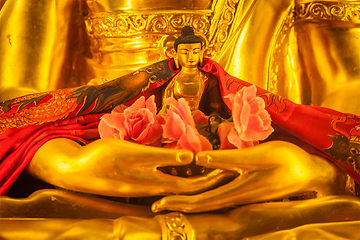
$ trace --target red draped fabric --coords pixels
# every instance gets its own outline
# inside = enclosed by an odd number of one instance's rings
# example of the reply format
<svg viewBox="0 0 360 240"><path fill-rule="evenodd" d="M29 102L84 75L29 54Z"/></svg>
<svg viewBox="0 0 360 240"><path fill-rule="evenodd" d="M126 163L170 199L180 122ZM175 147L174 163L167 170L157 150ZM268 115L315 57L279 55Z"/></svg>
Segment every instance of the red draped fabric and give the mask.
<svg viewBox="0 0 360 240"><path fill-rule="evenodd" d="M1 183L0 194L5 195L10 189L12 185L30 161L38 149L46 142L55 138L67 138L87 144L88 141L99 137L98 129L97 129L100 118L103 114L92 114L54 122L48 123L41 125L35 125L25 126L21 128L11 128L0 135L0 144L1 142L0 157L1 161L0 166L0 175Z"/></svg>
<svg viewBox="0 0 360 240"><path fill-rule="evenodd" d="M102 112L110 106L104 99L109 99L118 105L125 102L113 101L118 95L127 100L124 96L133 96L131 100L124 103L128 105L141 96L149 97L155 93L157 102L161 104L161 87L179 71L173 69L173 60L167 60L153 65L162 71L156 75L156 81L149 80L155 76L148 70L149 82L140 94L124 93L115 79L112 83L100 88L83 86L79 88L58 90L42 94L27 96L4 102L0 106L0 125L1 129L0 142L0 194L5 195L9 190L14 182L30 161L38 149L47 141L54 138L67 138L85 143L99 137L97 128ZM332 161L359 183L360 178L359 171L359 157L355 154L360 152L359 146L360 138L360 120L359 116L341 113L327 108L308 106L297 104L257 87L257 94L265 100L266 108L271 116L275 132L269 139L285 140L296 144L311 153L320 155ZM206 58L202 70L215 76L219 81L219 86L222 96L234 93L243 87L252 85L226 73L223 68L214 61ZM224 98L225 105L230 103Z"/></svg>
<svg viewBox="0 0 360 240"><path fill-rule="evenodd" d="M322 107L302 105L294 103L288 100L257 87L257 94L265 100L266 108L270 115L273 123L278 132L277 139L292 142L311 153L320 155L332 161L343 170L358 183L360 182L360 161L359 157L360 149L360 117L353 114L346 114L330 109ZM250 84L234 77L226 73L220 65L213 61L207 60L205 66L201 69L206 72L210 72L219 79L221 91L224 97L230 93L234 93L244 86L249 86ZM224 98L225 103L229 105L227 98Z"/></svg>

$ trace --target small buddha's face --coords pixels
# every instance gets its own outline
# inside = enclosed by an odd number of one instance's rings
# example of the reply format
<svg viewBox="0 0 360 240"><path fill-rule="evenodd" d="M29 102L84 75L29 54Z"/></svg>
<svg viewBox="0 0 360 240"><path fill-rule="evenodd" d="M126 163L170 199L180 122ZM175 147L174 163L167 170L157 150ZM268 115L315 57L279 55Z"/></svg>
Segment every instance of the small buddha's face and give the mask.
<svg viewBox="0 0 360 240"><path fill-rule="evenodd" d="M179 62L182 67L189 68L193 68L197 67L199 62L200 62L200 57L202 56L201 51L202 51L201 47L201 43L191 43L189 44L180 44L178 45L177 54Z"/></svg>

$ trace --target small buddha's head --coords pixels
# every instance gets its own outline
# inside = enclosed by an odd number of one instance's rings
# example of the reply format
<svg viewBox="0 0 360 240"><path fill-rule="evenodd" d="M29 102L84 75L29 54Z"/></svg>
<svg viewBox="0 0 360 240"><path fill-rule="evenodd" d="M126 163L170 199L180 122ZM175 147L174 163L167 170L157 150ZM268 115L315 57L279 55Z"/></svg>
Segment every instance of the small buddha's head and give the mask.
<svg viewBox="0 0 360 240"><path fill-rule="evenodd" d="M201 37L195 35L193 28L189 26L184 26L181 31L181 36L176 39L174 45L175 52L174 57L175 63L179 69L179 63L182 67L189 68L194 68L198 66L198 64L202 65L203 57L203 41Z"/></svg>

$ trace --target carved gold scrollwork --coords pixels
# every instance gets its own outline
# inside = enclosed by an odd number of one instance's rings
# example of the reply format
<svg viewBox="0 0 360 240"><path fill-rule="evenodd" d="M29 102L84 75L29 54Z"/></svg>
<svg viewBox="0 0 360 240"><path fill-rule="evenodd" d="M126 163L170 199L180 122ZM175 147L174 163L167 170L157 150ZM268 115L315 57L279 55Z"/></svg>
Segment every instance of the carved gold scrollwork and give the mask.
<svg viewBox="0 0 360 240"><path fill-rule="evenodd" d="M115 24L118 30L118 31L123 32L121 31L125 32L128 31L129 27L125 19L121 18L120 18L116 20ZM107 23L101 24L101 22L97 24L98 28L96 32L101 32L103 28L106 29L107 29L106 24ZM112 28L110 31L113 30Z"/></svg>
<svg viewBox="0 0 360 240"><path fill-rule="evenodd" d="M143 32L154 33L166 33L179 32L184 25L189 25L193 27L195 31L205 34L207 33L210 27L211 14L208 13L204 14L184 14L180 15L168 14L151 14L147 15L125 14L117 14L107 13L100 16L92 17L88 17L85 22L86 22L88 33L94 37L101 36L109 37L118 36L128 36L132 34L145 33Z"/></svg>
<svg viewBox="0 0 360 240"><path fill-rule="evenodd" d="M360 2L330 2L320 1L318 2L314 2L298 4L299 5L295 4L294 10L290 13L283 23L281 27L279 32L277 33L276 42L273 49L270 61L270 65L268 81L268 90L274 93L277 93L278 83L279 68L278 64L281 60L285 53L281 52L282 50L281 46L284 44L284 41L288 35L288 30L293 26L294 21L318 19L319 20L331 20L351 22L356 23L360 23Z"/></svg>
<svg viewBox="0 0 360 240"><path fill-rule="evenodd" d="M131 28L132 28L137 31L142 31L146 29L147 22L146 21L143 17L136 15L137 16L132 16L128 17L132 20L129 21L130 27Z"/></svg>
<svg viewBox="0 0 360 240"><path fill-rule="evenodd" d="M209 47L206 54L207 57L213 57L215 53L219 51L228 38L228 35L235 17L235 14L239 0L227 0L224 5L223 5L221 10L222 12L220 16L217 21L217 22L212 21L211 24L215 26L216 31L214 32L212 36L208 36L209 42Z"/></svg>
<svg viewBox="0 0 360 240"><path fill-rule="evenodd" d="M329 20L346 21L350 21L356 23L360 23L360 2L351 3L349 2L313 2L309 3L298 4L295 9L296 20L301 19L322 19Z"/></svg>
<svg viewBox="0 0 360 240"><path fill-rule="evenodd" d="M185 27L186 22L186 18L185 15L176 15L172 17L170 21L170 25L174 28L177 29L181 29L184 25Z"/></svg>
<svg viewBox="0 0 360 240"><path fill-rule="evenodd" d="M184 214L176 212L175 212L163 215L158 215L155 217L159 222L161 226L162 230L162 239L165 240L190 240L194 239L194 233L192 229L190 224L186 218Z"/></svg>
<svg viewBox="0 0 360 240"><path fill-rule="evenodd" d="M149 22L149 29L147 30L152 30L152 32L164 32L169 29L170 29L169 26L168 18L165 16L157 15L159 16L151 16L151 20Z"/></svg>
<svg viewBox="0 0 360 240"><path fill-rule="evenodd" d="M195 31L201 32L203 35L207 34L208 31L210 27L210 21L208 19L199 17L200 16L195 16L192 22L191 27L193 27Z"/></svg>
<svg viewBox="0 0 360 240"><path fill-rule="evenodd" d="M283 45L286 38L290 29L294 22L294 15L292 11L291 11L285 19L282 24L277 34L276 41L276 42L273 49L270 60L270 65L268 81L268 90L273 93L277 93L278 83L279 63L283 58L284 54L281 49L282 44Z"/></svg>
<svg viewBox="0 0 360 240"><path fill-rule="evenodd" d="M156 43L152 46L163 46L166 57L172 57L171 50L173 40L179 35L182 28L187 25L192 27L195 31L197 35L199 35L203 38L206 49L203 56L213 58L220 50L229 37L229 33L235 17L239 0L226 0L220 3L214 0L212 11L197 11L182 13L167 12L157 13L135 13L111 12L93 13L86 17L85 20L87 31L95 46L103 46L101 43L105 38L112 37L118 38L136 36L156 35Z"/></svg>

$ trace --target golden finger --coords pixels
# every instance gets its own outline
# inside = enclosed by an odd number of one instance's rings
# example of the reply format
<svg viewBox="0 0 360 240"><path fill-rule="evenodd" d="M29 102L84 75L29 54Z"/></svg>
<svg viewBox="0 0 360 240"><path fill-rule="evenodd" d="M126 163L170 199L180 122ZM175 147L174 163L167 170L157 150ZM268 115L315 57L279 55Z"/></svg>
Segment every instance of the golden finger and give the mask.
<svg viewBox="0 0 360 240"><path fill-rule="evenodd" d="M158 189L162 189L163 195L170 194L193 194L201 192L216 187L229 181L235 178L238 174L234 172L225 171L217 169L205 175L196 177L184 178L165 174L159 171L156 175L155 179L153 176L150 181L152 185L157 186Z"/></svg>
<svg viewBox="0 0 360 240"><path fill-rule="evenodd" d="M262 169L275 167L283 161L287 159L291 159L294 154L299 155L303 155L307 153L295 145L286 142L278 141L271 142L265 143L259 145L247 148L216 151L207 151L201 152L196 155L196 164L210 168L218 168L235 171L244 172L254 171Z"/></svg>
<svg viewBox="0 0 360 240"><path fill-rule="evenodd" d="M292 185L288 182L283 182L282 187L284 188L277 189L278 185L273 183L278 183L278 180L274 178L277 171L276 169L268 169L262 171L244 174L238 177L229 183L212 190L193 196L167 196L153 204L152 209L155 212L166 210L189 212L199 212L210 211L237 205L241 205L250 203L261 202L282 198L290 195L294 195L299 189L298 184L296 183Z"/></svg>
<svg viewBox="0 0 360 240"><path fill-rule="evenodd" d="M96 141L84 147L83 151L88 150L86 151L99 152L100 156L105 156L112 159L118 159L131 165L134 166L155 168L160 166L179 165L185 165L190 164L193 160L193 154L190 150L176 149L168 149L143 145L136 143L118 139L110 138L105 138Z"/></svg>
<svg viewBox="0 0 360 240"><path fill-rule="evenodd" d="M223 208L232 206L237 205L237 200L236 191L238 187L238 182L236 178L234 181L225 185L209 191L199 194L191 196L185 196L181 195L173 196L169 196L165 197L160 200L156 201L152 206L152 211L156 213L161 211L168 210L172 211L193 212L199 212L210 211Z"/></svg>

